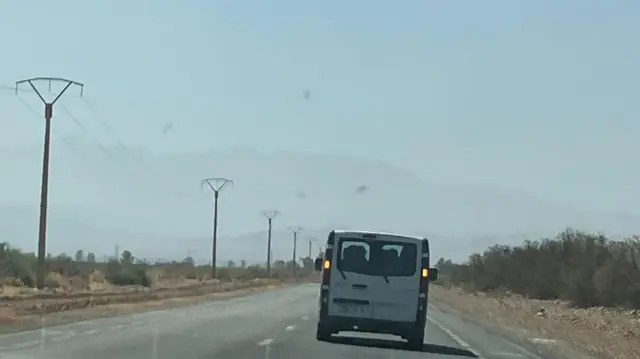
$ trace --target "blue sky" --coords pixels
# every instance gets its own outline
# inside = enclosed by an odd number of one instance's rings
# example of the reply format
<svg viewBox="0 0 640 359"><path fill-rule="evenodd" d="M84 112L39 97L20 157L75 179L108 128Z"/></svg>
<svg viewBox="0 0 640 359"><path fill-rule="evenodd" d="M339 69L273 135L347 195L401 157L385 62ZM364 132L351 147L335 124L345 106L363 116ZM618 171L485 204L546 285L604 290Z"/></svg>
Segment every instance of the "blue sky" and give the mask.
<svg viewBox="0 0 640 359"><path fill-rule="evenodd" d="M62 76L86 83L85 98L97 111L92 113L73 91L61 102L88 127L83 131L57 106L54 129L59 137L82 136L107 145L118 139L129 145L163 152L248 147L265 151L286 150L342 154L377 159L403 167L433 182L467 184L522 190L536 196L585 208L640 213L635 204L640 196L638 156L640 57L640 1L542 1L316 1L216 1L212 0L154 1L29 1L5 0L0 3L1 86L11 86L15 80L36 76ZM0 89L0 139L3 147L36 146L41 140L41 126L11 92ZM40 106L33 93L21 95L32 107ZM114 136L99 125L96 114L110 124ZM162 136L162 128L168 123L175 125L173 134ZM304 90L311 90L310 100L303 99Z"/></svg>

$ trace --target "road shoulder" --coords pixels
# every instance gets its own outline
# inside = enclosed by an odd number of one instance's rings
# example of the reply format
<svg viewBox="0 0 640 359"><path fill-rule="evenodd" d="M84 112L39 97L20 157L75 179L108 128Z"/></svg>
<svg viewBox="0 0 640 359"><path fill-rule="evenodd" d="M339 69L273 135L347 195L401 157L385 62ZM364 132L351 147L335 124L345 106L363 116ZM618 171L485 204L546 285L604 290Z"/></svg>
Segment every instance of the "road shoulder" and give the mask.
<svg viewBox="0 0 640 359"><path fill-rule="evenodd" d="M7 325L0 326L0 335L13 333L17 333L30 330L38 329L42 326L43 320L47 323L47 327L52 327L97 319L112 318L125 315L138 314L152 311L182 308L197 305L209 301L230 299L240 297L266 292L272 290L283 288L293 285L293 283L285 283L287 284L272 285L260 287L255 287L226 292L211 293L204 295L165 299L136 303L123 303L97 306L91 308L63 311L56 313L49 313L42 315L30 315L21 317L20 321Z"/></svg>
<svg viewBox="0 0 640 359"><path fill-rule="evenodd" d="M496 335L505 338L515 345L522 347L524 350L535 354L543 358L566 359L595 359L594 357L578 352L573 349L567 344L561 341L548 338L540 338L539 334L520 328L510 328L501 326L486 319L478 315L471 315L444 303L431 300L431 303L436 309L442 312L452 314L461 319L479 326Z"/></svg>

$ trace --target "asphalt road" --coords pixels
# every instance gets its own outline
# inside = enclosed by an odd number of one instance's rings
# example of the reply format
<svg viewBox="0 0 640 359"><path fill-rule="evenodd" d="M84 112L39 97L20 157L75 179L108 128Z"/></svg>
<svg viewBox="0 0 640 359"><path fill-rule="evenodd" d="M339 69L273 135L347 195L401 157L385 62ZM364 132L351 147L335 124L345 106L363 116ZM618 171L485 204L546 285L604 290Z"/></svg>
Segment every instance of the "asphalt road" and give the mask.
<svg viewBox="0 0 640 359"><path fill-rule="evenodd" d="M376 358L395 359L441 358L542 359L515 344L476 325L466 322L452 314L430 308L423 353L404 350L401 338L351 333L342 333L331 343L315 341L315 327L319 288L317 284L296 286L244 297L215 301L188 308L151 312L89 321L80 323L0 336L0 359L230 359L372 359Z"/></svg>

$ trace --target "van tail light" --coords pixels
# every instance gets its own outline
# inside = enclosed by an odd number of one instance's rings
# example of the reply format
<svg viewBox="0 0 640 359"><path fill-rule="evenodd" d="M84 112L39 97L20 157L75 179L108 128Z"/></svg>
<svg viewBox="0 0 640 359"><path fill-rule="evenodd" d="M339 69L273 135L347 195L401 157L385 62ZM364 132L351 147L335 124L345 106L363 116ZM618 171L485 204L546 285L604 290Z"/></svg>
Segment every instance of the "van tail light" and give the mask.
<svg viewBox="0 0 640 359"><path fill-rule="evenodd" d="M320 318L324 318L328 315L330 279L331 279L331 268L334 263L332 263L333 255L333 250L335 233L332 231L329 236L327 243L323 261L322 270L322 281L320 295L319 312Z"/></svg>
<svg viewBox="0 0 640 359"><path fill-rule="evenodd" d="M322 282L323 285L330 285L331 262L329 259L325 259L323 263Z"/></svg>
<svg viewBox="0 0 640 359"><path fill-rule="evenodd" d="M335 233L332 231L329 235L324 255L323 267L322 272L322 285L330 285L330 280L331 268L334 263L331 262L333 258L333 249L335 237Z"/></svg>
<svg viewBox="0 0 640 359"><path fill-rule="evenodd" d="M420 293L426 294L428 292L429 276L429 269L427 268L423 268L421 269L420 282Z"/></svg>
<svg viewBox="0 0 640 359"><path fill-rule="evenodd" d="M418 307L416 317L416 323L423 325L426 321L428 289L430 273L429 243L426 237L422 242L422 247L419 283L419 294Z"/></svg>
<svg viewBox="0 0 640 359"><path fill-rule="evenodd" d="M421 259L420 288L420 293L426 295L428 292L429 277L430 273L429 274L430 262L429 243L427 239L424 239L422 243Z"/></svg>

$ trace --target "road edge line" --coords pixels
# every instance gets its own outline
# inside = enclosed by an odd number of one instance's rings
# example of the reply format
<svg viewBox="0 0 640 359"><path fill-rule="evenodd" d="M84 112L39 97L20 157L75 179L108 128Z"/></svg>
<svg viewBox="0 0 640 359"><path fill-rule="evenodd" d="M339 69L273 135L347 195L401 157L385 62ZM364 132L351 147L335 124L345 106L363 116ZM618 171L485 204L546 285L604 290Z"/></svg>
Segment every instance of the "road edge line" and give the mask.
<svg viewBox="0 0 640 359"><path fill-rule="evenodd" d="M594 357L576 350L565 342L558 340L557 343L561 345L566 349L570 351L570 353L560 350L554 350L549 346L540 346L513 333L517 332L521 332L524 328L503 327L491 322L487 319L472 316L444 303L435 303L435 301L430 301L430 305L440 311L456 315L464 321L467 321L479 326L494 334L503 338L511 345L515 348L530 355L534 355L539 358L578 359L598 359Z"/></svg>

